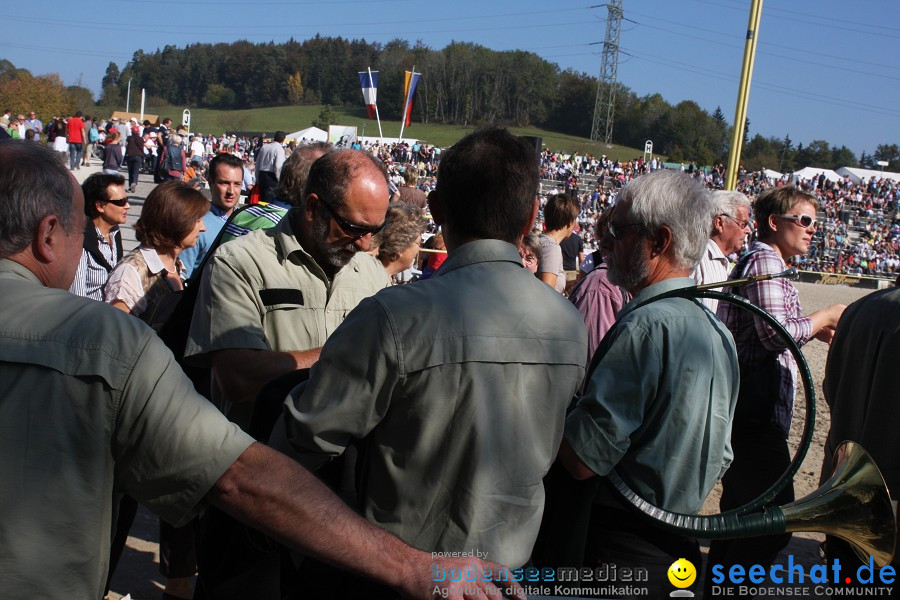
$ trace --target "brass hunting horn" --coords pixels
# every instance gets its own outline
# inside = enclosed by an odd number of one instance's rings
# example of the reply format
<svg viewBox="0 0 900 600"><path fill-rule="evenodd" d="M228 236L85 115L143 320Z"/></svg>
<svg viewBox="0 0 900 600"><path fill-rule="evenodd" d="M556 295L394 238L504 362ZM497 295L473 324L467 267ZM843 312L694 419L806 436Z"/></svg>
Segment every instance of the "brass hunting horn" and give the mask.
<svg viewBox="0 0 900 600"><path fill-rule="evenodd" d="M833 535L849 543L862 561L867 564L871 555L878 568L889 564L893 558L896 544L896 516L889 491L877 466L864 449L855 442L843 442L835 452L834 473L820 488L803 498L780 507L770 503L791 480L798 470L809 448L814 430L816 396L808 365L798 345L780 323L767 312L740 296L713 290L717 288L738 286L753 282L783 277L796 278L797 270L792 268L780 273L750 277L673 290L653 298L646 303L672 297L697 298L711 298L732 303L762 318L784 339L798 366L806 395L807 403L803 435L795 456L781 478L757 498L741 507L716 515L693 515L674 513L654 506L637 495L614 470L606 477L626 502L661 528L681 535L715 539L750 537L791 532L812 531Z"/></svg>

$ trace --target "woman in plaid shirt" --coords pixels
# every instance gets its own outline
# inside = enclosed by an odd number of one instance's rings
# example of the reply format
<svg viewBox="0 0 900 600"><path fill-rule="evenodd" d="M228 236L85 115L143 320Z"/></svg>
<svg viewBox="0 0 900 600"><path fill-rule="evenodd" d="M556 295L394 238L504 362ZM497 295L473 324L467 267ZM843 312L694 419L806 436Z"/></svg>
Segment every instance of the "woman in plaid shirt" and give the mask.
<svg viewBox="0 0 900 600"><path fill-rule="evenodd" d="M723 490L720 505L722 511L736 508L755 498L773 484L787 468L791 458L787 443L792 416L797 366L783 339L759 318L731 303L719 303L718 315L733 334L738 351L742 383L732 430L733 463L723 478ZM805 254L819 224L816 218L817 202L814 196L790 186L769 188L753 203L759 239L751 244L749 254L740 261L731 274L731 279L780 272L786 269L786 259ZM735 292L767 311L781 323L796 342L801 346L813 338L829 343L845 305L833 305L808 315L803 314L796 289L788 279L780 278L740 286ZM711 543L709 564L770 565L790 539L790 534L751 539L720 541ZM774 501L780 505L794 500L793 487L788 485Z"/></svg>

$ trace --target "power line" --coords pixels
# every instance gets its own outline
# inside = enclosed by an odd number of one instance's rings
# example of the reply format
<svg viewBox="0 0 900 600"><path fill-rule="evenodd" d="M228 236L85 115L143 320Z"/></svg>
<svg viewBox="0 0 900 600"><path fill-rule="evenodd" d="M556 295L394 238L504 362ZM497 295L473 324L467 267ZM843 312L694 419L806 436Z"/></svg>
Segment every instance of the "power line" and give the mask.
<svg viewBox="0 0 900 600"><path fill-rule="evenodd" d="M804 13L781 8L771 8L767 7L765 11L777 14L782 13L788 15L797 15L803 18L797 18L785 17L785 20L789 20L809 24L809 19L815 19L840 23L842 25L854 25L874 29L880 29L891 32L900 33L900 28L877 25L849 20L843 17L836 18L819 15ZM739 0L732 2L728 5L710 0L693 0L694 2L731 9L742 13L746 13L746 3ZM826 27L830 26L826 24L815 24ZM833 28L842 29L839 25Z"/></svg>
<svg viewBox="0 0 900 600"><path fill-rule="evenodd" d="M739 44L709 39L690 33L670 29L642 22L637 22L641 26L660 31L689 38L696 41L701 41L732 48L742 48ZM831 55L812 50L760 41L760 45L764 47L771 47L780 48L794 52L800 52L847 62L853 63L856 70L861 61L843 56ZM721 35L734 39L734 35L701 28L694 26L685 25L689 29ZM876 63L866 60L865 64L889 69L900 70L900 66ZM760 53L790 60L802 60L779 53L760 51ZM836 65L822 65L837 69L842 69ZM872 74L881 78L883 74ZM676 25L684 25L679 23L672 23ZM647 16L651 19L655 18Z"/></svg>
<svg viewBox="0 0 900 600"><path fill-rule="evenodd" d="M773 92L827 104L859 110L864 110L892 117L900 117L900 110L843 99L786 87L754 79L751 86ZM665 66L669 68L698 74L710 78L732 82L737 82L738 78L731 74L706 69L704 70L692 68L663 57L627 50L628 54L637 59Z"/></svg>
<svg viewBox="0 0 900 600"><path fill-rule="evenodd" d="M6 42L0 42L0 47L5 47L35 51L45 52L54 54L79 55L97 57L119 57L127 59L132 56L126 54L106 51L96 51L62 48L50 48L43 46L21 44L17 44Z"/></svg>
<svg viewBox="0 0 900 600"><path fill-rule="evenodd" d="M267 25L240 25L241 35L246 35L246 31L263 31L287 29L294 30L299 28L308 29L315 29L325 27L343 27L385 25L397 25L397 19L382 21L373 21L369 20L350 23L343 21L332 23L311 23L307 21L300 23ZM503 18L563 13L587 10L587 7L565 9L493 14L430 18L427 22L437 22L482 20L492 18ZM33 17L16 15L8 18L10 20L47 25L68 25L91 26L108 30L108 24L100 23L94 20L49 19L42 17ZM148 28L136 29L127 29L131 31L157 33L171 32L171 28L153 26ZM227 31L237 31L234 25L204 25L203 30L216 29L223 29ZM203 33L191 31L192 34Z"/></svg>

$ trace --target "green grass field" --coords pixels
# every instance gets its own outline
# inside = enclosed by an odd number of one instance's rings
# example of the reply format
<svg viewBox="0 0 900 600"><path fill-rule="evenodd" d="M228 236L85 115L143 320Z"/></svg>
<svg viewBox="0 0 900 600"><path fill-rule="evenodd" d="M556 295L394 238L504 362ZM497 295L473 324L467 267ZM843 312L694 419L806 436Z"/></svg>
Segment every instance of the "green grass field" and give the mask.
<svg viewBox="0 0 900 600"><path fill-rule="evenodd" d="M279 129L289 133L309 127L323 109L322 105L274 107L244 110L191 109L191 129L198 132L218 134L226 130L263 131L270 134ZM534 128L509 128L514 134L541 137L544 145L555 151L601 154L620 160L629 160L642 155L642 150L593 142L588 139ZM415 138L440 147L448 147L465 135L474 130L474 126L414 123L411 127L404 128L404 138ZM331 107L338 121L334 124L357 126L360 135L378 136L378 121L368 119L364 107ZM179 124L184 107L165 106L146 108L147 113L171 118ZM398 137L400 132L400 122L382 120L382 131L386 137Z"/></svg>

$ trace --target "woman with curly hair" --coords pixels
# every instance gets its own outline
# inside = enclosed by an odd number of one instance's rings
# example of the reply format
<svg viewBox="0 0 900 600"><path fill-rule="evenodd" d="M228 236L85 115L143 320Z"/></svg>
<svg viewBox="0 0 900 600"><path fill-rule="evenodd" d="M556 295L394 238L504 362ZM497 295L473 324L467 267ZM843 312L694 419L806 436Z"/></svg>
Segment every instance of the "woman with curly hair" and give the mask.
<svg viewBox="0 0 900 600"><path fill-rule="evenodd" d="M388 209L385 226L373 242L377 244L377 252L376 257L380 260L389 276L393 277L410 268L420 248L422 236L427 226L427 221L422 215L419 209L403 202L391 202Z"/></svg>

